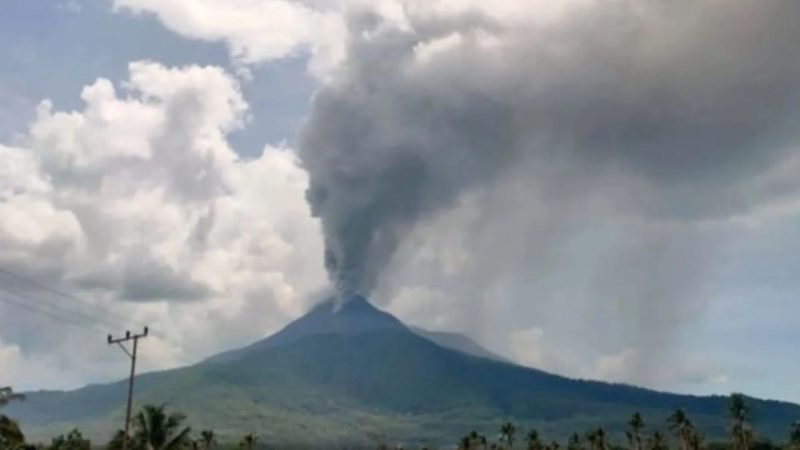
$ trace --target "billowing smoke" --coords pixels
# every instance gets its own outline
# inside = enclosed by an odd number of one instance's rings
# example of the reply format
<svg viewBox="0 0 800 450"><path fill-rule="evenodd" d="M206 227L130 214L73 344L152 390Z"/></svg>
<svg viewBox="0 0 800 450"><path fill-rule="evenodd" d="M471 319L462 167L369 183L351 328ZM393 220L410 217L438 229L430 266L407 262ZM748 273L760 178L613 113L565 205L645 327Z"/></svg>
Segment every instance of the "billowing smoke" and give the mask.
<svg viewBox="0 0 800 450"><path fill-rule="evenodd" d="M665 220L688 221L725 219L797 189L794 177L771 175L795 150L800 109L800 31L796 24L800 3L794 0L585 1L560 17L541 21L519 1L519 14L493 14L489 7L447 9L436 3L404 2L400 18L359 10L349 14L347 57L316 97L299 146L300 157L312 180L308 195L313 213L321 219L326 239L326 265L333 281L342 292L371 292L402 241L420 220L456 204L470 190L495 183L523 161L543 179L529 185L556 205L566 190L572 198L593 192L597 184L617 180L620 197L614 199L628 214ZM562 176L547 176L550 166L567 167Z"/></svg>

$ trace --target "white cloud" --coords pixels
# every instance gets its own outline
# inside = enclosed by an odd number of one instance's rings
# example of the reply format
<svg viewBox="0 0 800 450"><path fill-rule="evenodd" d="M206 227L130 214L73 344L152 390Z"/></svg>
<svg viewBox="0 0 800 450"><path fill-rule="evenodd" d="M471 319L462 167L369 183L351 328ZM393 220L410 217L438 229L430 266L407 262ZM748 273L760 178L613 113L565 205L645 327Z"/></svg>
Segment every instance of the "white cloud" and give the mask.
<svg viewBox="0 0 800 450"><path fill-rule="evenodd" d="M82 90L85 105L80 111L57 111L45 100L27 134L16 146L0 146L0 265L62 285L96 305L136 323L148 323L158 334L146 342L143 370L173 366L261 337L304 309L324 280L319 224L311 218L304 197L308 180L291 149L267 147L258 159L242 159L228 146L227 135L247 122L247 107L236 80L220 68L194 66L171 68L147 60L130 64L130 78L118 87L102 78ZM102 330L93 336L0 303L0 335L4 367L0 383L29 387L62 387L121 375L124 362L106 349ZM91 310L111 333L122 331L127 324ZM29 330L44 327L51 331L40 337ZM28 378L29 371L35 371L43 376Z"/></svg>
<svg viewBox="0 0 800 450"><path fill-rule="evenodd" d="M227 0L223 2L214 0L112 0L115 8L136 13L153 13L168 28L186 37L215 42L224 42L228 45L231 55L238 64L251 64L296 55L302 52L315 52L321 60L335 57L336 50L327 46L341 44L341 22L339 17L319 8L313 8L299 1L283 0Z"/></svg>
<svg viewBox="0 0 800 450"><path fill-rule="evenodd" d="M345 57L348 16L354 11L369 9L374 13L397 24L406 24L409 14L419 18L432 17L456 17L473 14L483 14L507 26L528 26L532 23L547 24L560 19L576 7L591 3L592 0L571 0L559 2L544 0L501 0L489 2L477 0L370 0L111 0L116 10L142 14L154 14L165 27L185 37L212 42L222 42L227 45L232 58L238 64L242 74L248 74L247 65L304 54L311 55L310 70L323 78Z"/></svg>

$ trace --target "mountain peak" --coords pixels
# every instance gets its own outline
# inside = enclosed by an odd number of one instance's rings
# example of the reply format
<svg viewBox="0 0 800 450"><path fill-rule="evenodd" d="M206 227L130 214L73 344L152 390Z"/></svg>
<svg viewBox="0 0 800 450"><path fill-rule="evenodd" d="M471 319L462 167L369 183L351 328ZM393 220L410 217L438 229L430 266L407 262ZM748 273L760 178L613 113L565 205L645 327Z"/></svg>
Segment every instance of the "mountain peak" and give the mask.
<svg viewBox="0 0 800 450"><path fill-rule="evenodd" d="M319 313L324 312L332 314L351 314L356 312L367 313L374 313L381 314L382 312L375 307L363 296L358 294L335 297L331 297L315 305L308 314ZM302 320L302 316L301 318L297 320Z"/></svg>
<svg viewBox="0 0 800 450"><path fill-rule="evenodd" d="M272 338L276 338L285 333L291 335L304 335L328 333L347 334L359 334L366 331L372 331L378 329L391 329L407 331L405 325L393 316L373 306L365 297L356 294L343 298L330 298L317 305L310 312L291 323Z"/></svg>
<svg viewBox="0 0 800 450"><path fill-rule="evenodd" d="M326 334L355 335L375 331L394 331L412 333L399 319L375 307L363 295L353 294L343 299L334 297L329 298L318 304L307 313L289 324L275 334L242 349L235 350L217 355L209 359L210 362L224 362L252 352L287 344L309 336Z"/></svg>

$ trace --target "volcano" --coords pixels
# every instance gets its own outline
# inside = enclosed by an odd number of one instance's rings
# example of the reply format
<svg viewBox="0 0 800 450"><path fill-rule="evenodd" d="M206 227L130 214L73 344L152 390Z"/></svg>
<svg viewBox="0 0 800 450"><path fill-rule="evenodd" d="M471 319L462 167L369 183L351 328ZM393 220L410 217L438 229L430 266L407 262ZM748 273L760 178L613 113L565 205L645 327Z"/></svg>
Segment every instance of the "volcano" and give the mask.
<svg viewBox="0 0 800 450"><path fill-rule="evenodd" d="M194 429L212 428L225 440L256 432L264 443L277 446L312 445L319 447L365 446L385 442L413 445L440 445L456 443L459 436L474 429L493 436L501 422L510 420L525 426L536 426L549 440L601 425L620 437L627 417L638 410L652 423L661 423L675 408L684 408L696 424L712 437L720 437L726 433L725 398L717 396L700 397L659 392L626 385L571 379L504 361L462 336L413 330L391 315L372 306L364 297L356 296L341 304L331 301L324 302L277 333L247 347L219 354L192 366L142 375L136 379L136 404L163 404L187 414ZM8 406L3 412L19 419L29 434L40 439L78 427L98 442L105 442L122 421L126 381L67 391L28 392L28 401ZM752 399L758 430L762 435L780 438L800 415L800 405Z"/></svg>

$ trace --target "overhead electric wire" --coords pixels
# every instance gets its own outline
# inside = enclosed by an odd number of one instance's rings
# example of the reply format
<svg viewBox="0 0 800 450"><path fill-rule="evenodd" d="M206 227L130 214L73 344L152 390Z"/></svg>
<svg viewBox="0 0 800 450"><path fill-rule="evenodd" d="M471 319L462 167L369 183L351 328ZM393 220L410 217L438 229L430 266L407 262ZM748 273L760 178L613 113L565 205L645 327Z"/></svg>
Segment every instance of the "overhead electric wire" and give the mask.
<svg viewBox="0 0 800 450"><path fill-rule="evenodd" d="M97 330L91 328L84 323L68 318L60 316L51 312L33 307L25 303L14 300L6 297L0 296L0 302L22 309L35 314L44 315L50 317L50 318L66 324L84 329L93 333Z"/></svg>
<svg viewBox="0 0 800 450"><path fill-rule="evenodd" d="M34 302L40 302L68 314L77 314L91 321L99 331L98 323L108 329L116 328L113 324L120 323L143 328L147 326L113 312L99 305L94 304L74 295L62 291L47 285L30 277L18 274L7 269L0 267L0 273L57 296L72 302L70 304L95 310L92 313L99 313L107 317L105 319L101 319L88 313L87 310L81 311L74 311L53 302L44 300L43 297L34 297L30 294L22 294L16 291L0 285L0 290L22 297ZM14 302L10 301L5 302L33 312L35 308L18 300ZM156 330L150 329L151 333L164 340L176 343L170 337ZM40 312L53 318L59 317L56 313ZM63 321L68 319L58 318ZM109 330L101 330L106 332Z"/></svg>
<svg viewBox="0 0 800 450"><path fill-rule="evenodd" d="M140 327L144 327L145 325L111 311L99 305L94 304L74 295L59 290L29 277L21 275L4 268L0 267L0 273L1 273L58 296L76 303L83 307L95 309L93 310L104 315L114 323L119 322Z"/></svg>
<svg viewBox="0 0 800 450"><path fill-rule="evenodd" d="M109 329L109 330L114 328L114 326L102 319L80 310L75 310L67 308L57 303L51 302L41 297L34 297L27 293L11 288L0 285L0 291L29 301L30 302L39 303L46 306L50 309L71 316L79 316L88 321L102 325Z"/></svg>

